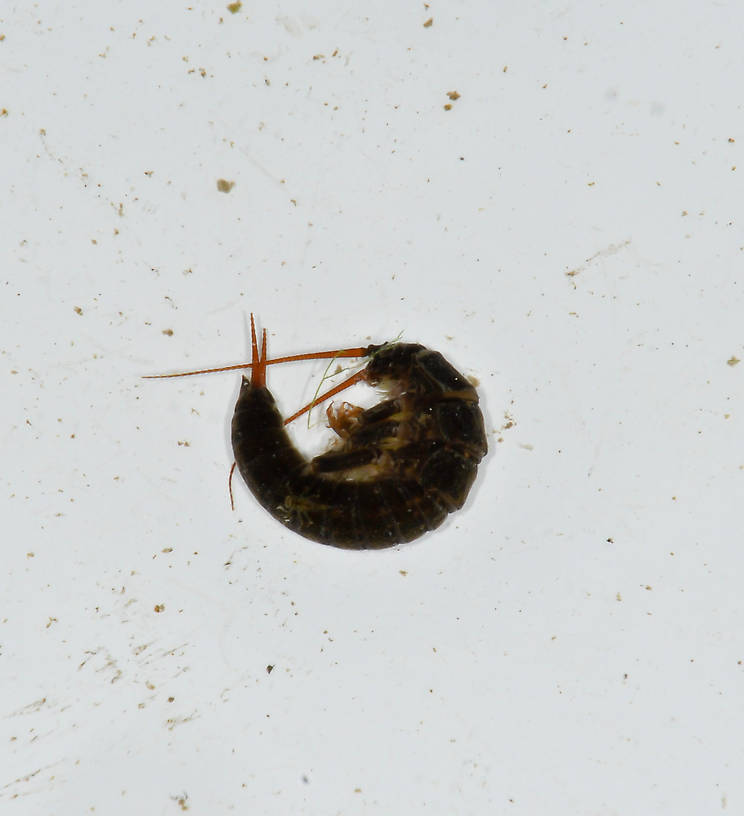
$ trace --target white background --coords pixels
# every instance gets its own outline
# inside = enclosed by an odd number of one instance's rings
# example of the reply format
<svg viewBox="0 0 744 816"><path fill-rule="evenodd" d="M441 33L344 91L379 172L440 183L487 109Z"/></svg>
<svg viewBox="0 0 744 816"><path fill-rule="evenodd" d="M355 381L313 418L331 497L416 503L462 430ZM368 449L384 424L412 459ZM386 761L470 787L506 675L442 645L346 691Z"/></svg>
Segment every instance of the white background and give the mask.
<svg viewBox="0 0 744 816"><path fill-rule="evenodd" d="M742 6L732 2L391 2L246 3L234 15L222 4L159 2L5 4L0 17L0 325L2 465L0 571L0 803L3 814L223 814L693 814L744 811L744 534L741 509L744 481L744 360ZM438 349L464 374L477 378L491 446L467 505L439 530L403 548L355 553L324 547L289 533L262 510L237 478L235 513L228 502L229 425L239 374L149 382L139 375L245 360L249 312L268 328L271 356L402 338ZM269 370L269 384L286 414L311 398L325 365L304 362ZM216 190L220 177L236 183L227 195Z"/></svg>

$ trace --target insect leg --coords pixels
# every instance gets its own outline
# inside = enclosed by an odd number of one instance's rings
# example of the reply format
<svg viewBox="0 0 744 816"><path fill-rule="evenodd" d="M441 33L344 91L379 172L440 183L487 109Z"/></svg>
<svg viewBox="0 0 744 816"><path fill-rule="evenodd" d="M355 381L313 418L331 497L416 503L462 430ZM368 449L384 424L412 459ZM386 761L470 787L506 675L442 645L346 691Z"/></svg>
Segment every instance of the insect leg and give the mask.
<svg viewBox="0 0 744 816"><path fill-rule="evenodd" d="M358 419L365 411L361 408L344 401L339 404L331 403L326 410L326 414L328 421L328 425L337 435L343 439L348 439L351 429L358 424Z"/></svg>
<svg viewBox="0 0 744 816"><path fill-rule="evenodd" d="M337 473L355 469L371 463L380 452L373 448L369 447L364 449L352 451L329 451L313 458L311 462L313 473Z"/></svg>
<svg viewBox="0 0 744 816"><path fill-rule="evenodd" d="M234 461L230 469L228 483L229 493L231 505L231 509L234 513L235 507L233 494L232 487L232 480L235 469L237 463Z"/></svg>

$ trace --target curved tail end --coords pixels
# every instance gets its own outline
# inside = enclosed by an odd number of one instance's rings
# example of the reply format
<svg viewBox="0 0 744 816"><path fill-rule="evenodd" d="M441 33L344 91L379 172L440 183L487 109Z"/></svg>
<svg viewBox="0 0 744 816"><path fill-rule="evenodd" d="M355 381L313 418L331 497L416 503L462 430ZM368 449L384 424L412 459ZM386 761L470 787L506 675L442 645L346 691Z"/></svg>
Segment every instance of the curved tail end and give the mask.
<svg viewBox="0 0 744 816"><path fill-rule="evenodd" d="M251 385L257 388L266 386L266 363L267 334L265 327L262 331L262 340L261 353L259 357L253 312L251 318L252 367L251 380Z"/></svg>

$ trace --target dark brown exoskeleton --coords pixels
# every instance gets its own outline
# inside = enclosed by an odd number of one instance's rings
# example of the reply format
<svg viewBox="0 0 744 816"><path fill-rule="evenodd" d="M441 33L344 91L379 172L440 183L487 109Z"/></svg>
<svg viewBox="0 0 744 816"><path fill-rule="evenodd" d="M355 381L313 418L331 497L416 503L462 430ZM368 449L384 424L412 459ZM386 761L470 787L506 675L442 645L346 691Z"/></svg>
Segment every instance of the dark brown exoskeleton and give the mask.
<svg viewBox="0 0 744 816"><path fill-rule="evenodd" d="M479 463L488 450L477 390L438 353L418 344L393 343L267 360L265 329L260 356L251 317L253 359L251 377L243 379L232 422L232 444L238 470L260 504L288 528L308 538L332 546L355 549L382 548L413 540L442 524L448 514L462 507L475 479ZM366 367L316 400L284 421L266 384L266 365L290 360L349 356L369 358ZM297 450L284 426L311 407L359 381L386 390L389 398L366 410L345 403L327 410L329 425L340 437L332 449L309 460Z"/></svg>

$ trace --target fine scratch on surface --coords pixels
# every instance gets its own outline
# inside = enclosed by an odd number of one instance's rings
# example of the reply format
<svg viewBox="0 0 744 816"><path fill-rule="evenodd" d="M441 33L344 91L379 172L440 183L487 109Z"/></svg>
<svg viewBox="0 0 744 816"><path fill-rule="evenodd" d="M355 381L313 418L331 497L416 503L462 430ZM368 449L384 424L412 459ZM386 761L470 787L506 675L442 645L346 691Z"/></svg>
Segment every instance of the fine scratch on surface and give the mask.
<svg viewBox="0 0 744 816"><path fill-rule="evenodd" d="M18 716L22 716L37 712L47 703L47 697L43 697L6 715L7 718Z"/></svg>
<svg viewBox="0 0 744 816"><path fill-rule="evenodd" d="M195 711L188 715L169 718L165 721L165 725L169 731L173 731L176 726L188 723L200 718L199 712Z"/></svg>
<svg viewBox="0 0 744 816"><path fill-rule="evenodd" d="M627 238L624 242L616 244L610 244L605 248L598 251L585 260L583 264L571 269L565 273L566 276L572 278L584 271L595 259L609 257L618 253L631 244L631 240Z"/></svg>
<svg viewBox="0 0 744 816"><path fill-rule="evenodd" d="M0 785L0 799L4 798L13 799L17 798L21 796L26 796L38 792L38 787L31 790L13 790L14 786L29 782L43 772L51 769L61 764L61 760L60 761L44 766L4 784ZM49 782L53 781L50 778Z"/></svg>
<svg viewBox="0 0 744 816"><path fill-rule="evenodd" d="M188 641L168 648L162 648L155 659L161 660L167 657L183 656L187 647L190 645Z"/></svg>
<svg viewBox="0 0 744 816"><path fill-rule="evenodd" d="M104 664L97 666L94 670L96 673L111 672L110 683L115 683L123 676L123 672L119 667L117 661L111 653L104 647L99 647L85 651L85 657L78 666L76 670L81 671L92 659L99 655Z"/></svg>

